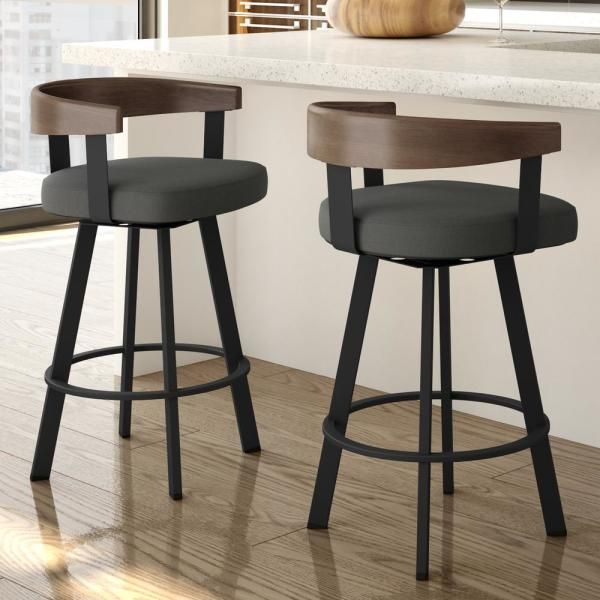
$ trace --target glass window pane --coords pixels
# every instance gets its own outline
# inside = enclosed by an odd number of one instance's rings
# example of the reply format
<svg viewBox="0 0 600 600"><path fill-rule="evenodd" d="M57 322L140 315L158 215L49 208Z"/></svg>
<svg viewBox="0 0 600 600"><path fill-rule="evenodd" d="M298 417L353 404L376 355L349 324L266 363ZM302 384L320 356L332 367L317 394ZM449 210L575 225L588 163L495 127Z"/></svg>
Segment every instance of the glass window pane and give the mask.
<svg viewBox="0 0 600 600"><path fill-rule="evenodd" d="M587 15L597 15L600 11L600 0L465 0L468 10L465 25L476 27L497 27L499 19L497 5L502 4L505 10L504 23L506 29L564 31L586 31L590 25Z"/></svg>
<svg viewBox="0 0 600 600"><path fill-rule="evenodd" d="M61 61L61 45L66 42L132 39L137 36L137 0L0 0L0 209L38 204L41 179L49 170L47 137L30 134L29 97L31 88L49 80L110 74L107 70L73 65L63 65ZM72 144L73 163L83 162L83 144Z"/></svg>

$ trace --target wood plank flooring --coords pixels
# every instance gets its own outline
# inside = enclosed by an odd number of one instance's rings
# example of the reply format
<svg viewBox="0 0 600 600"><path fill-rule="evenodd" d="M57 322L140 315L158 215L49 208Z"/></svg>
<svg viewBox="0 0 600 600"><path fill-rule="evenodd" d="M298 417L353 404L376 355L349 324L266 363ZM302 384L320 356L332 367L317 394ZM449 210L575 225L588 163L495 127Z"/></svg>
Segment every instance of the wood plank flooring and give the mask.
<svg viewBox="0 0 600 600"><path fill-rule="evenodd" d="M50 359L74 234L67 230L0 239L0 256L5 274L0 285L0 422L0 598L4 600L75 599L326 600L458 599L463 600L575 600L600 598L600 450L560 440L552 440L570 535L565 539L546 539L528 453L456 466L456 494L452 497L442 496L440 466L433 466L431 549L431 581L418 583L414 579L417 467L344 454L329 531L306 531L305 526L321 443L320 425L329 403L332 380L252 358L251 384L263 448L260 456L241 453L228 389L181 401L184 500L176 503L168 499L162 403L145 402L134 405L133 437L126 441L118 439L115 404L67 398L52 482L29 483L28 476L43 399L43 371ZM111 343L112 238L100 236L80 338L82 349ZM349 435L369 442L392 447L415 448L418 422L417 405L387 406L353 414ZM501 442L523 433L517 428L458 413L455 420L456 444L466 448ZM112 358L77 367L76 380L114 387ZM225 372L221 359L179 369L180 384L208 380ZM137 378L137 390L162 385L160 373ZM435 411L435 444L439 447L439 414ZM358 387L356 397L365 397L376 392Z"/></svg>

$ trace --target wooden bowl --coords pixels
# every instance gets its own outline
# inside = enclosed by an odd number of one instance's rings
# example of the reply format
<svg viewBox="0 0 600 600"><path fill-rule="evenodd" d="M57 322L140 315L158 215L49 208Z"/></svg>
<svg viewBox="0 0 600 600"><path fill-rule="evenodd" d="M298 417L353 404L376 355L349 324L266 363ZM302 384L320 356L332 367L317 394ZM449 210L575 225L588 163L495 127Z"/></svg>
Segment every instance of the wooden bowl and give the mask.
<svg viewBox="0 0 600 600"><path fill-rule="evenodd" d="M465 0L328 0L326 12L330 24L337 29L361 37L399 38L424 37L444 34L456 28L463 20L465 13Z"/></svg>

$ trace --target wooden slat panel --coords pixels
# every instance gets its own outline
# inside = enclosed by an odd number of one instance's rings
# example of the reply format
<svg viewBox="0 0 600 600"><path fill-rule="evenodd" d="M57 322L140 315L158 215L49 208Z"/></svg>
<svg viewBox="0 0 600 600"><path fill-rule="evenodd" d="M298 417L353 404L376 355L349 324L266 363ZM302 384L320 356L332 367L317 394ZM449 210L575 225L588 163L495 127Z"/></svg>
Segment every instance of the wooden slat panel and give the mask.
<svg viewBox="0 0 600 600"><path fill-rule="evenodd" d="M257 15L264 14L290 15L291 17L298 16L309 16L309 4L308 0L230 0L229 5L230 12L249 13Z"/></svg>
<svg viewBox="0 0 600 600"><path fill-rule="evenodd" d="M296 18L292 17L286 18L273 18L251 15L246 16L230 16L230 32L243 34L250 33L257 33L283 31L298 31L308 29L309 23L308 19Z"/></svg>

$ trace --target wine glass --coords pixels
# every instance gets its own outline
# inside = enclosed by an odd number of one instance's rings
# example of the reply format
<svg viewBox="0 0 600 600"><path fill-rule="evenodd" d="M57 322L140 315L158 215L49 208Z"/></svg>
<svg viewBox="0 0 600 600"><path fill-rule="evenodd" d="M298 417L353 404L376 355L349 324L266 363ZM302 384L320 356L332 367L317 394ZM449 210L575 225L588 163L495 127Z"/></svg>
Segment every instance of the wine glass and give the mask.
<svg viewBox="0 0 600 600"><path fill-rule="evenodd" d="M499 26L498 35L491 43L494 45L503 45L509 43L510 40L504 35L503 14L504 5L505 6L509 0L494 0L498 6L499 10Z"/></svg>

